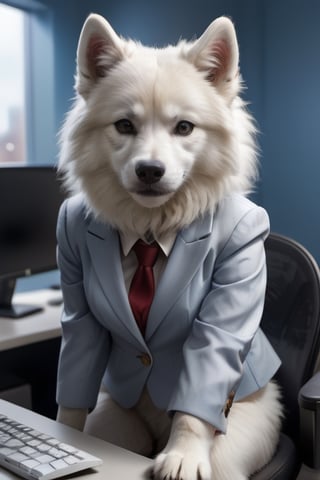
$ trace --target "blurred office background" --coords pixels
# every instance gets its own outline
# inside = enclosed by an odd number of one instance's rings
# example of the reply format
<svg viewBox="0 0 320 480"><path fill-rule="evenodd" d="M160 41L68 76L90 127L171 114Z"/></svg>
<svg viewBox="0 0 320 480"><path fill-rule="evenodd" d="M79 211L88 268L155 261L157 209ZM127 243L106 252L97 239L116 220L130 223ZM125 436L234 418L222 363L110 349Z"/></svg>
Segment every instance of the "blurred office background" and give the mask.
<svg viewBox="0 0 320 480"><path fill-rule="evenodd" d="M313 0L200 0L196 2L185 0L165 0L158 2L151 0L107 0L9 0L0 3L0 33L8 35L0 41L0 162L56 163L58 151L57 136L66 112L70 108L74 94L73 83L77 42L83 22L90 12L100 13L108 19L116 31L125 37L133 37L147 44L161 46L176 42L181 37L189 39L199 36L215 17L225 15L231 17L236 26L240 48L241 72L247 86L244 95L259 126L260 162L260 179L252 198L269 211L272 230L293 237L307 247L319 262L320 258L320 62L320 1ZM11 14L23 13L18 32L7 19L9 5ZM12 59L15 54L19 64L14 68ZM12 79L20 79L22 83L15 85ZM14 100L10 107L9 101L13 93Z"/></svg>

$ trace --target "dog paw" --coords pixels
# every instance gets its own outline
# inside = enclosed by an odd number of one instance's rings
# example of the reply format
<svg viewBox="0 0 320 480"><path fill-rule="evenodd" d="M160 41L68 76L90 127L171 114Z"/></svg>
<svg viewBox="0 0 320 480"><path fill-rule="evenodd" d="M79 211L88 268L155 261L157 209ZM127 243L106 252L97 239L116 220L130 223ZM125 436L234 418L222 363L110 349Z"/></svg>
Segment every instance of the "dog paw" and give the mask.
<svg viewBox="0 0 320 480"><path fill-rule="evenodd" d="M180 454L172 452L168 454L162 453L156 458L153 470L153 475L155 479L179 479L179 476L181 469L182 458Z"/></svg>
<svg viewBox="0 0 320 480"><path fill-rule="evenodd" d="M171 452L161 454L156 458L153 470L153 475L156 480L211 480L211 466L207 459L197 457L197 455L194 451L192 455L185 455L176 451L169 451Z"/></svg>
<svg viewBox="0 0 320 480"><path fill-rule="evenodd" d="M153 468L153 476L155 480L211 480L212 472L210 458L214 435L211 427L205 424L201 420L182 414L176 414L176 421L173 422L173 428L167 445L163 452L156 457Z"/></svg>

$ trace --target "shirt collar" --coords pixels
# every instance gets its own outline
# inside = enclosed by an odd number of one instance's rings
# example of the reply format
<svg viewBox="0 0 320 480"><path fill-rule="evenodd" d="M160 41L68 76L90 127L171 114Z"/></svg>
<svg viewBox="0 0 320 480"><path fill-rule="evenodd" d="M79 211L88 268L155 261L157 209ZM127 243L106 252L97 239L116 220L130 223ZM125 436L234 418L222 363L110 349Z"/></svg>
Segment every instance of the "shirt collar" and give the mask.
<svg viewBox="0 0 320 480"><path fill-rule="evenodd" d="M136 242L140 237L132 232L128 233L119 232L120 240L121 245L124 256L127 256ZM176 238L176 233L170 234L162 235L158 238L155 238L155 240L159 245L164 254L168 257L171 251ZM142 239L143 241L147 241L143 238Z"/></svg>

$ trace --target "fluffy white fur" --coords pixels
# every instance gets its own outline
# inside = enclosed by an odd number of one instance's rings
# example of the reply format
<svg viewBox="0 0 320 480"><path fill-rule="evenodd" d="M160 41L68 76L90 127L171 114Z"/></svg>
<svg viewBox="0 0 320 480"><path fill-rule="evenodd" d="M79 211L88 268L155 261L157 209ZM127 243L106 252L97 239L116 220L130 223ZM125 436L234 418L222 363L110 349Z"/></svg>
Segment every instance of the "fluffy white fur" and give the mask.
<svg viewBox="0 0 320 480"><path fill-rule="evenodd" d="M172 422L166 413L155 407L146 391L144 393L136 406L128 410L124 409L112 400L106 390L100 392L95 410L87 417L85 432L140 454L148 456L156 452L160 452L154 462L153 472L156 479L199 480L246 480L254 472L262 468L271 459L279 434L281 419L280 397L277 385L271 382L265 388L241 401L235 403L230 411L227 434L223 435L216 432L212 426L192 416L176 412ZM60 420L70 424L70 418Z"/></svg>
<svg viewBox="0 0 320 480"><path fill-rule="evenodd" d="M233 24L226 18L220 18L213 22L199 39L190 43L182 41L177 45L161 49L150 48L120 38L101 16L91 15L84 26L79 43L76 82L76 101L66 120L62 133L60 170L64 173L68 188L74 193L80 190L85 195L88 209L101 219L110 223L121 231L133 231L141 235L151 231L155 236L180 229L208 210L214 210L220 199L231 192L248 192L256 175L255 126L240 97L241 84L238 68L238 47ZM167 445L154 461L154 476L159 479L208 480L243 480L266 463L272 455L280 427L278 388L271 382L267 387L244 401L236 403L231 410L227 435L218 435L212 426L188 415L177 413L174 417ZM127 437L119 441L106 436L108 440L133 446L148 444L153 423L158 422L161 415L150 405L139 404L131 412L139 418L139 429L134 420L131 433L125 412L117 409L121 419L116 429L104 428L105 435L126 431ZM161 165L161 171L156 181L146 182L136 174L139 162L145 165ZM61 420L77 425L77 420L67 411L61 411ZM116 419L113 409L109 419ZM90 431L90 419L86 426Z"/></svg>
<svg viewBox="0 0 320 480"><path fill-rule="evenodd" d="M274 383L269 383L265 388L242 401L234 404L230 412L227 435L218 434L214 436L212 426L194 417L183 414L175 414L168 443L163 452L156 458L155 467L156 478L166 479L197 480L247 480L251 474L261 469L271 458L278 439L280 426L279 405L279 389Z"/></svg>
<svg viewBox="0 0 320 480"><path fill-rule="evenodd" d="M256 151L254 139L255 127L238 94L241 86L238 70L238 49L234 29L230 20L222 17L214 21L197 41L190 43L182 41L176 46L163 49L148 48L132 41L126 41L118 37L107 22L97 15L92 15L84 26L79 43L76 87L78 92L75 104L68 116L62 132L60 169L66 173L67 185L72 192L81 191L85 193L88 206L95 214L123 231L135 231L142 235L148 230L157 234L180 229L209 209L214 209L218 201L229 192L248 192L256 175ZM157 197L145 196L135 193L137 179L134 167L139 160L156 160L165 163L166 173L156 185ZM137 135L120 135L113 124L120 119L131 119L137 130ZM178 121L188 121L195 125L191 135L184 136L173 134Z"/></svg>

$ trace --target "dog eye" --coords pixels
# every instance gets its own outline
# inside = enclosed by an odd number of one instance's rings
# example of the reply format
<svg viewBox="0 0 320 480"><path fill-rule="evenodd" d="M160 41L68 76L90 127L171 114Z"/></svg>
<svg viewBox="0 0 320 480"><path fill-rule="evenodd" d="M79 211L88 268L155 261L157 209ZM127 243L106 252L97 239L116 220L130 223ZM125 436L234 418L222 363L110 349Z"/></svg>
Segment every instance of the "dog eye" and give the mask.
<svg viewBox="0 0 320 480"><path fill-rule="evenodd" d="M133 124L130 120L126 119L121 119L116 122L115 123L114 125L117 131L121 134L130 135L134 135L137 133L135 128Z"/></svg>
<svg viewBox="0 0 320 480"><path fill-rule="evenodd" d="M183 121L178 122L178 123L175 127L174 132L176 135L185 136L187 136L191 134L194 128L194 126L191 122L183 120Z"/></svg>

